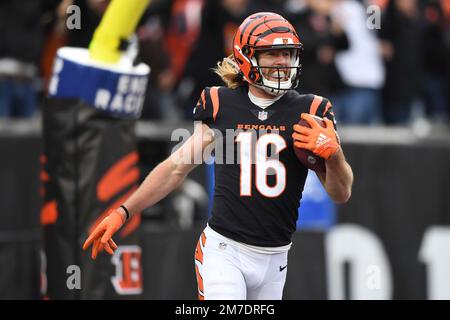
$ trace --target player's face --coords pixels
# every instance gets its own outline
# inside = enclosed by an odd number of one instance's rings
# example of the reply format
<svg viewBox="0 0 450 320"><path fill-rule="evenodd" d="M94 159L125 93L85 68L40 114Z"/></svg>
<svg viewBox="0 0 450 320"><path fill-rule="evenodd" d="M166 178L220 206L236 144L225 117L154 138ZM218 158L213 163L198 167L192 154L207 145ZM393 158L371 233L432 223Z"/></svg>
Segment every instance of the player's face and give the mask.
<svg viewBox="0 0 450 320"><path fill-rule="evenodd" d="M291 60L292 54L291 50L287 49L280 50L273 50L261 51L258 55L258 62L260 66L271 67L277 67L275 68L261 68L262 73L265 78L271 81L285 81L289 79L290 73Z"/></svg>

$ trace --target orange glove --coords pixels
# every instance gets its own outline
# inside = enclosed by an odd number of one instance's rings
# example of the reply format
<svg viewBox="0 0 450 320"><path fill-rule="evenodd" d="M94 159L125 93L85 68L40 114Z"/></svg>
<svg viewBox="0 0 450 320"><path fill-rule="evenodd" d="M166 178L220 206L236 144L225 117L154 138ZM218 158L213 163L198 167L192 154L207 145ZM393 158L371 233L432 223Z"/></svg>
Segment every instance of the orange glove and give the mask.
<svg viewBox="0 0 450 320"><path fill-rule="evenodd" d="M311 128L304 127L297 124L293 126L294 132L292 136L294 140L294 146L300 148L306 149L323 158L328 159L339 150L340 146L332 121L325 117L323 119L325 123L325 128L315 121L311 114L306 113L302 113L301 118L308 122Z"/></svg>
<svg viewBox="0 0 450 320"><path fill-rule="evenodd" d="M111 238L114 233L121 228L124 223L126 219L119 211L115 210L111 210L110 214L98 225L85 242L83 246L83 250L86 250L92 243L92 253L91 257L95 260L98 253L102 252L103 250L107 251L111 255L113 255L115 250L118 248L114 241Z"/></svg>

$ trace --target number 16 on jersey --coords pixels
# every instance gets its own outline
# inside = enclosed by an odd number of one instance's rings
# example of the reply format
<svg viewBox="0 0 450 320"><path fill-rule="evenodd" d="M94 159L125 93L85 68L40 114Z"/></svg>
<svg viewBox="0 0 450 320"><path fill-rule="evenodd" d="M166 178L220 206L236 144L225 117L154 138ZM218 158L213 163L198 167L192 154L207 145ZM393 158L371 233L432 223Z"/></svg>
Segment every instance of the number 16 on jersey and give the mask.
<svg viewBox="0 0 450 320"><path fill-rule="evenodd" d="M278 134L272 133L268 133L261 135L253 146L252 140L253 132L240 132L235 141L239 143L240 177L240 196L252 196L253 173L255 173L255 186L259 193L266 197L273 198L278 197L284 190L286 186L286 169L283 163L274 157L268 157L268 146L273 145L275 149L273 154L276 156L284 149L286 148L287 144L284 138ZM267 176L271 174L275 175L275 185L269 186L267 182ZM255 171L252 170L252 162L253 158L255 163ZM251 157L253 152L255 152L255 158Z"/></svg>

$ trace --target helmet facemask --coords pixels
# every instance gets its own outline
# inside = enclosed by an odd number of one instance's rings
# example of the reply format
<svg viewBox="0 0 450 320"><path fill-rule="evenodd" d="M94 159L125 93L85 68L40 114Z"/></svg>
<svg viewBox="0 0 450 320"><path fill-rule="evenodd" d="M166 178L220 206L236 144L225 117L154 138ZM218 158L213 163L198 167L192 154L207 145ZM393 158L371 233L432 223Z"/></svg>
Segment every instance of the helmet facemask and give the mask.
<svg viewBox="0 0 450 320"><path fill-rule="evenodd" d="M259 73L260 77L256 77L259 79L253 85L262 89L269 94L275 96L279 96L283 94L288 90L296 88L298 84L298 81L301 70L300 57L301 48L292 48L276 47L269 50L289 50L291 54L290 57L290 65L286 66L267 66L259 64L258 51L268 51L263 49L255 50L255 54L251 59L254 71Z"/></svg>

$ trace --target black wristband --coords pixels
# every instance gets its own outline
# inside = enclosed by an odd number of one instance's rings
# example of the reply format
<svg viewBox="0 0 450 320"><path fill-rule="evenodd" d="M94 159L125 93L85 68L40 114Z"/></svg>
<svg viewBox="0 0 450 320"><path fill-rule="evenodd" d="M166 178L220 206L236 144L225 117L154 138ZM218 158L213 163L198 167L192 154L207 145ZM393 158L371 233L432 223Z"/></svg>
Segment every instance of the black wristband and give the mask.
<svg viewBox="0 0 450 320"><path fill-rule="evenodd" d="M124 205L120 205L121 208L125 211L126 215L126 220L128 220L130 215L128 210Z"/></svg>

